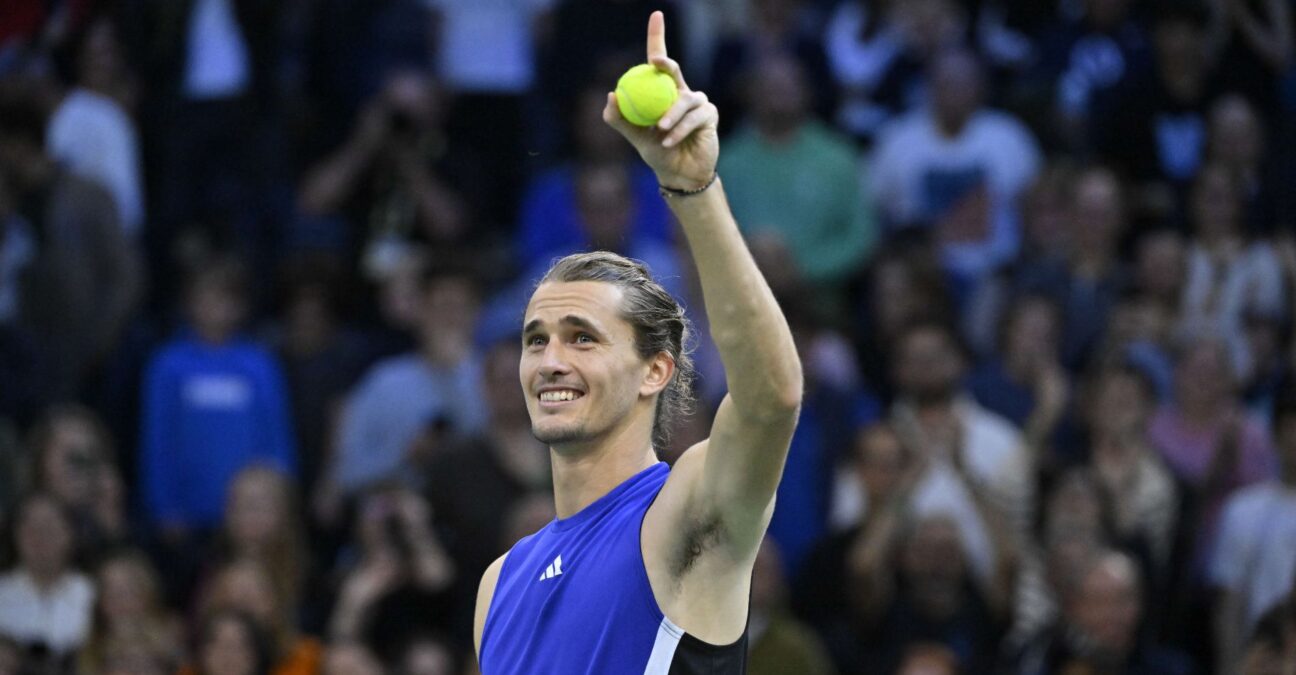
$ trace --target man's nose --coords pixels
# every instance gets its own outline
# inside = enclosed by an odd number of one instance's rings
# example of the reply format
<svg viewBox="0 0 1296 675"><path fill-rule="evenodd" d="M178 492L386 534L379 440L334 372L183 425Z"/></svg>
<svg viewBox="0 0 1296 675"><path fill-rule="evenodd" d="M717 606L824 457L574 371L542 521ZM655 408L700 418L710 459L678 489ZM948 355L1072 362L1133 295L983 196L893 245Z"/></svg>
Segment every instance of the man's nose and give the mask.
<svg viewBox="0 0 1296 675"><path fill-rule="evenodd" d="M571 372L565 357L565 348L559 341L551 340L545 347L540 367L540 373L544 378L548 379Z"/></svg>

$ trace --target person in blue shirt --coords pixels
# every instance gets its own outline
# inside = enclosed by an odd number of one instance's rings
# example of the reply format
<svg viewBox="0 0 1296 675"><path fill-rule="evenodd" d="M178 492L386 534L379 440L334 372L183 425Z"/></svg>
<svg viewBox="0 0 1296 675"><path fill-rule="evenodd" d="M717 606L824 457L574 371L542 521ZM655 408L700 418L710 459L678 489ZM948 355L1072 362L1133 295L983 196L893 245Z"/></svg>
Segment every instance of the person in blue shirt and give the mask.
<svg viewBox="0 0 1296 675"><path fill-rule="evenodd" d="M655 173L662 192L688 240L729 390L716 413L709 438L687 449L671 468L658 460L657 449L665 447L672 418L688 400L692 366L688 353L690 324L681 305L637 262L607 251L575 254L557 261L533 293L524 315L519 376L535 437L549 447L557 518L487 567L479 587L474 634L483 675L745 673L753 565L770 520L802 399L803 375L791 331L732 218L715 167L719 152L717 107L686 86L677 63L666 57L664 15L653 11L648 26L648 62L676 79L680 97L655 127L634 127L621 116L611 93L602 118L626 138Z"/></svg>
<svg viewBox="0 0 1296 675"><path fill-rule="evenodd" d="M271 352L237 333L246 313L247 278L241 264L233 259L221 258L208 261L194 271L185 295L189 326L152 356L145 375L142 434L140 447L143 506L148 520L172 542L182 541L187 535L209 530L220 523L230 481L240 470L252 464L267 464L294 475L297 466L287 393L279 365Z"/></svg>

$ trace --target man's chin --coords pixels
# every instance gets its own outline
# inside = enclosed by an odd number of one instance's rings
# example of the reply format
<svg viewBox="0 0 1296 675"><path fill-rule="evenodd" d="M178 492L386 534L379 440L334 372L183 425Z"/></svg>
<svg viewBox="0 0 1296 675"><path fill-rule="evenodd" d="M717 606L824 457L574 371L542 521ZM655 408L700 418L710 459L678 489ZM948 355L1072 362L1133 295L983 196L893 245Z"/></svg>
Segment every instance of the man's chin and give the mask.
<svg viewBox="0 0 1296 675"><path fill-rule="evenodd" d="M538 425L532 424L532 434L540 442L551 446L576 442L587 440L587 434L582 426L574 425Z"/></svg>

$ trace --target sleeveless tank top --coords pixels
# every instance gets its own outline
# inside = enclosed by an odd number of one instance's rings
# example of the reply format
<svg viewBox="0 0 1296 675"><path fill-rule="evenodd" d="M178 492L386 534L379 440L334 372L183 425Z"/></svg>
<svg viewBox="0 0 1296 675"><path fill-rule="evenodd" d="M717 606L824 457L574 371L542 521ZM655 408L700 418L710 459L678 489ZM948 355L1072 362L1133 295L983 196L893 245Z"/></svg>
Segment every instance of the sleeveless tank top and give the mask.
<svg viewBox="0 0 1296 675"><path fill-rule="evenodd" d="M715 646L689 635L666 618L655 601L642 556L640 538L642 519L670 474L667 464L659 463L636 474L576 514L555 521L515 544L504 561L488 612L480 647L480 664L482 675L639 675L729 675L745 673L747 632L731 645Z"/></svg>

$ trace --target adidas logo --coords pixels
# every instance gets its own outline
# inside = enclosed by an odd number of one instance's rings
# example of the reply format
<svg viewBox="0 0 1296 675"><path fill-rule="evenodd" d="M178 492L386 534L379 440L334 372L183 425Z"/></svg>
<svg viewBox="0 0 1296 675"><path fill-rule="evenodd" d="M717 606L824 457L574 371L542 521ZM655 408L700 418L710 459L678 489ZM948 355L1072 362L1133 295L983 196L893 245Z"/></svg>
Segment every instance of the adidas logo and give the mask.
<svg viewBox="0 0 1296 675"><path fill-rule="evenodd" d="M562 567L562 562L561 555L558 555L555 559L540 576L539 580L542 581L547 579L551 579L555 577L563 574Z"/></svg>

